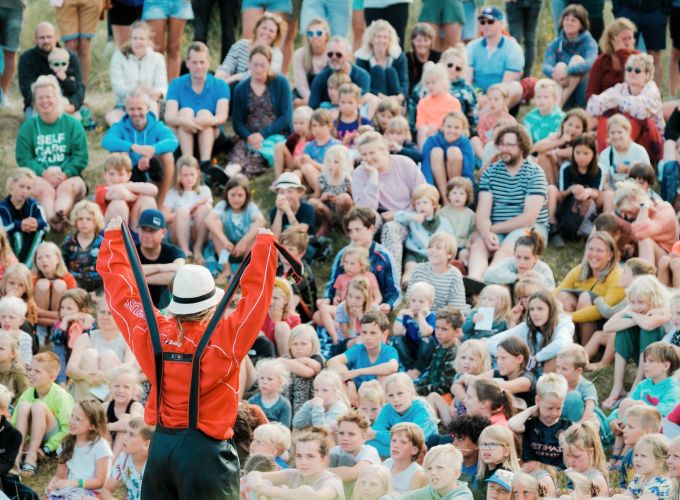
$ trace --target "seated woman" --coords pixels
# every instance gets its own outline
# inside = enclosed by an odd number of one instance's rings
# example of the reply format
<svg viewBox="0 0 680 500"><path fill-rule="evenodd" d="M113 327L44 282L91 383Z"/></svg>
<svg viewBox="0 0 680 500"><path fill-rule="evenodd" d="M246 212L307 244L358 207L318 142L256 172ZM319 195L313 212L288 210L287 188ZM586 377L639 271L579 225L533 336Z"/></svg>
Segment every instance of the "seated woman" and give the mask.
<svg viewBox="0 0 680 500"><path fill-rule="evenodd" d="M548 46L544 55L543 72L546 76L554 80L562 87L561 103L562 107L569 101L578 106L585 105L585 83L590 69L598 53L597 44L588 30L590 26L587 10L581 5L573 3L565 9L560 18L559 35Z"/></svg>
<svg viewBox="0 0 680 500"><path fill-rule="evenodd" d="M136 87L142 88L151 99L156 103L152 110L160 117L158 102L166 95L168 85L165 59L163 55L153 50L152 35L149 25L142 21L136 21L131 26L131 39L112 55L110 67L111 88L116 99L115 107L106 116L106 121L110 126L120 120L125 115L125 101L129 92Z"/></svg>
<svg viewBox="0 0 680 500"><path fill-rule="evenodd" d="M674 243L678 241L679 232L678 225L674 208L669 202L652 200L647 192L635 180L627 180L620 183L615 194L615 204L618 212L623 219L629 222L633 240L637 246L638 256L658 266L659 259L670 252Z"/></svg>
<svg viewBox="0 0 680 500"><path fill-rule="evenodd" d="M437 37L435 32L431 25L424 23L417 23L413 28L411 32L411 43L412 51L406 53L408 69L409 85L409 94L413 91L414 87L419 83L422 77L423 67L426 62L430 61L435 63L439 61L442 52L434 50Z"/></svg>
<svg viewBox="0 0 680 500"><path fill-rule="evenodd" d="M617 84L598 95L592 95L588 101L587 108L588 114L599 118L597 130L598 134L598 149L603 150L606 145L606 128L605 124L608 117L616 113L622 113L627 117L633 127L632 136L633 140L645 148L653 162L661 158L665 125L660 91L653 79L654 73L654 65L652 56L645 54L635 54L630 56L626 62L624 82Z"/></svg>
<svg viewBox="0 0 680 500"><path fill-rule="evenodd" d="M18 166L30 168L37 176L33 192L35 197L43 208L49 223L56 231L63 231L66 227L70 211L75 203L86 195L87 190L84 180L80 175L88 163L88 145L84 129L80 122L63 111L60 87L54 75L42 75L32 84L33 107L37 114L23 123L19 130L16 140L16 159Z"/></svg>
<svg viewBox="0 0 680 500"><path fill-rule="evenodd" d="M603 231L593 233L588 239L582 262L570 270L556 290L557 298L562 304L565 312L570 313L579 335L581 345L585 345L597 328L597 322L603 319L598 307L594 303L595 298L603 297L607 305L611 306L620 302L624 297L625 292L620 285L619 255L616 243L609 234Z"/></svg>
<svg viewBox="0 0 680 500"><path fill-rule="evenodd" d="M311 93L311 87L312 81L316 75L322 71L328 64L328 57L326 51L328 42L330 35L330 29L326 20L316 17L307 24L303 45L294 51L292 60L293 62L293 74L295 82L295 87L294 91L296 95L295 106L307 104Z"/></svg>
<svg viewBox="0 0 680 500"><path fill-rule="evenodd" d="M215 77L219 78L231 85L242 81L250 76L250 56L254 47L261 45L270 48L270 61L271 71L276 74L281 72L283 61L282 51L277 47L285 31L284 22L276 15L265 11L255 24L254 33L254 39L243 38L232 45L224 60L215 72Z"/></svg>
<svg viewBox="0 0 680 500"><path fill-rule="evenodd" d="M267 160L259 154L265 138L275 134L285 134L292 119L292 97L287 77L272 74L272 49L263 45L257 45L251 50L249 68L250 76L236 86L233 99L233 126L240 139L234 146L229 155L229 163L237 163L243 166L243 173L251 179L268 169Z"/></svg>
<svg viewBox="0 0 680 500"><path fill-rule="evenodd" d="M409 90L408 67L407 60L399 45L399 40L395 30L387 21L377 20L370 25L364 34L362 46L355 54L357 66L370 73L371 87L370 93L378 98L393 97L402 105L406 102Z"/></svg>

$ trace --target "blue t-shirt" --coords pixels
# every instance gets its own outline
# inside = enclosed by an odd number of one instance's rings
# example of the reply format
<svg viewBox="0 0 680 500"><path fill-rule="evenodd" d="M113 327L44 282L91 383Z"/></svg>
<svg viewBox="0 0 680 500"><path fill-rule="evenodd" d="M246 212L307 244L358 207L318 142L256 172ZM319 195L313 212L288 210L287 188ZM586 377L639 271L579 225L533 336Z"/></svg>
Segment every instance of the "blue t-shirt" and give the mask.
<svg viewBox="0 0 680 500"><path fill-rule="evenodd" d="M517 42L513 38L503 35L497 47L493 52L489 53L487 49L487 42L485 38L481 37L472 41L466 47L469 65L474 69L474 74L473 85L485 92L491 85L503 82L503 76L506 71L517 72L523 72L525 60L523 51Z"/></svg>
<svg viewBox="0 0 680 500"><path fill-rule="evenodd" d="M342 141L346 134L350 134L356 131L360 126L365 125L370 125L371 121L367 117L360 116L358 119L352 122L344 122L339 119L335 121L334 125L335 125L337 131L337 135L338 139Z"/></svg>
<svg viewBox="0 0 680 500"><path fill-rule="evenodd" d="M251 201L245 209L238 213L229 208L226 201L222 200L214 207L214 211L218 213L222 221L225 234L231 243L237 243L247 234L255 218L262 215L260 209Z"/></svg>
<svg viewBox="0 0 680 500"><path fill-rule="evenodd" d="M376 361L372 363L369 358L367 350L363 344L356 344L347 350L344 354L348 361L347 368L351 370L375 366L389 362L391 360L399 361L397 350L393 347L383 343L381 346L381 351ZM358 389L363 382L376 379L376 375L361 375L354 378L355 383Z"/></svg>
<svg viewBox="0 0 680 500"><path fill-rule="evenodd" d="M322 164L327 150L333 145L342 144L338 139L331 138L326 144L320 145L314 140L307 143L304 148L304 154L308 155L315 161Z"/></svg>
<svg viewBox="0 0 680 500"><path fill-rule="evenodd" d="M214 114L216 113L217 105L218 101L222 99L230 100L230 90L228 85L223 81L210 74L207 75L205 84L201 93L197 94L193 89L191 85L191 74L186 74L171 81L168 90L166 101L173 100L178 101L178 109L187 108L191 108L195 113L201 110L207 110Z"/></svg>
<svg viewBox="0 0 680 500"><path fill-rule="evenodd" d="M413 341L414 343L419 344L422 336L420 332L417 320L410 315L403 315L403 325L406 331L406 337ZM434 329L436 326L436 315L434 312L430 311L426 318L426 322ZM436 340L433 333L431 337Z"/></svg>

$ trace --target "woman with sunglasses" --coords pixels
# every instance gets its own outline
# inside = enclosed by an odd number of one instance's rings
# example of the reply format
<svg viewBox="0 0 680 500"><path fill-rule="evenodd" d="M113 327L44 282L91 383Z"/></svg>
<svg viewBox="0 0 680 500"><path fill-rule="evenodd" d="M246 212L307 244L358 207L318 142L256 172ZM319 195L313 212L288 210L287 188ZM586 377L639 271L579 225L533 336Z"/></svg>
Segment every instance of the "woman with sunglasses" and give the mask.
<svg viewBox="0 0 680 500"><path fill-rule="evenodd" d="M626 60L624 82L617 84L598 95L592 95L588 101L587 106L588 114L599 119L598 132L598 143L600 151L606 146L604 135L599 134L601 130L606 130L605 122L608 117L616 113L623 113L631 123L633 140L647 149L651 160L656 162L661 157L665 124L662 107L663 103L660 92L653 78L654 74L654 64L652 56L648 54L633 54Z"/></svg>
<svg viewBox="0 0 680 500"><path fill-rule="evenodd" d="M328 57L326 53L328 42L330 35L330 29L327 21L318 17L313 17L306 26L305 36L303 46L296 49L293 55L293 72L295 83L295 105L299 106L307 103L311 93L311 85L314 77L324 69L328 64Z"/></svg>

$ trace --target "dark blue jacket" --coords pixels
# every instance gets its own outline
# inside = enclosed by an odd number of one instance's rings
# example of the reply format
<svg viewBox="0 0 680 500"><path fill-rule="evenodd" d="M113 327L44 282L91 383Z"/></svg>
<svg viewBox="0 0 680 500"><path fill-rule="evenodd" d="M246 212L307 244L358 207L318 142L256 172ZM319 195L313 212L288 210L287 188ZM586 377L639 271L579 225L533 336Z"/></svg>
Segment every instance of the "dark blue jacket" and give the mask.
<svg viewBox="0 0 680 500"><path fill-rule="evenodd" d="M680 187L680 166L677 161L669 161L664 164L661 185L661 195L664 201L670 202L672 204L674 200L679 187Z"/></svg>
<svg viewBox="0 0 680 500"><path fill-rule="evenodd" d="M422 159L421 169L426 179L429 184L435 185L431 168L430 157L432 149L437 148L443 148L446 158L446 150L450 147L457 147L461 150L463 157L462 171L461 175L469 179L474 183L474 173L475 157L471 142L467 137L462 136L457 140L452 143L447 143L441 131L436 134L428 138L422 148Z"/></svg>
<svg viewBox="0 0 680 500"><path fill-rule="evenodd" d="M35 218L38 223L38 231L45 229L47 225L44 213L42 208L34 198L28 198L25 202L21 209L19 219L14 219L12 214L14 209L8 196L0 202L0 219L2 224L2 228L10 239L16 233L21 231L21 223L23 219L31 217Z"/></svg>
<svg viewBox="0 0 680 500"><path fill-rule="evenodd" d="M400 94L403 95L406 103L409 92L408 61L403 51L399 56L394 59L390 67L395 70L399 81L400 90ZM369 73L370 76L371 66L369 60L365 59L356 59L356 65ZM386 88L377 88L375 82L371 81L371 93L377 95L381 93L388 96L388 92Z"/></svg>
<svg viewBox="0 0 680 500"><path fill-rule="evenodd" d="M315 76L310 89L311 93L308 105L313 109L318 108L322 102L326 102L330 101L327 90L327 81L334 71L329 67L327 67ZM351 81L361 88L362 95L368 93L370 89L371 80L368 72L353 63L349 74Z"/></svg>
<svg viewBox="0 0 680 500"><path fill-rule="evenodd" d="M234 130L241 138L245 139L254 132L258 132L265 138L274 134L287 135L288 127L292 120L292 94L287 79L280 75L276 75L266 84L276 118L274 122L258 131L250 131L246 124L248 115L250 111L249 99L250 95L250 77L239 83L235 89L232 102L232 120Z"/></svg>

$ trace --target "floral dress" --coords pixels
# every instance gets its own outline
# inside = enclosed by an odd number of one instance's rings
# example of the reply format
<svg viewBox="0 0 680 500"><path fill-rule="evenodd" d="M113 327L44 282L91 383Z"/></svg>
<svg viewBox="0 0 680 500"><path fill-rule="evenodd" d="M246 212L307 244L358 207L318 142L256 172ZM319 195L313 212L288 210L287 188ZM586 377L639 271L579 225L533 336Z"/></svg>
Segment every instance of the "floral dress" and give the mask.
<svg viewBox="0 0 680 500"><path fill-rule="evenodd" d="M252 131L258 131L274 122L276 117L267 87L259 97L251 88L249 99L249 112L246 121L247 128ZM263 173L269 168L266 159L256 152L249 148L245 138L241 138L234 146L229 155L229 163L236 163L242 165L242 173L251 179Z"/></svg>
<svg viewBox="0 0 680 500"><path fill-rule="evenodd" d="M671 498L671 482L668 478L661 476L656 476L646 481L641 475L636 474L628 487L628 491L636 498L646 494L650 494L654 495L661 500Z"/></svg>

